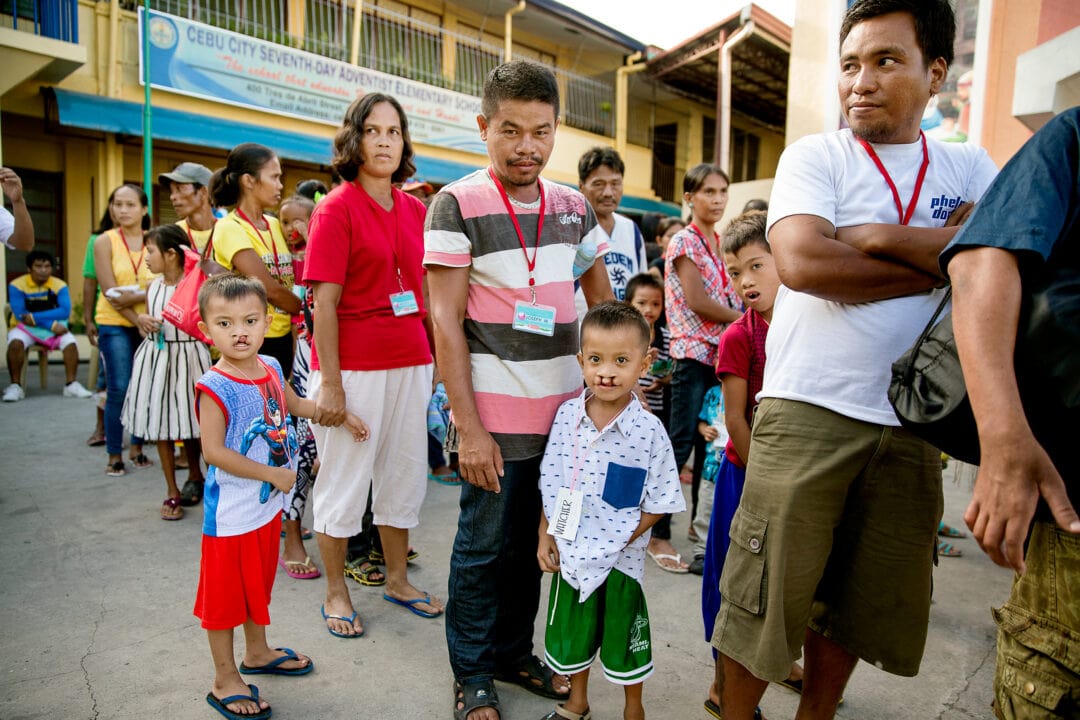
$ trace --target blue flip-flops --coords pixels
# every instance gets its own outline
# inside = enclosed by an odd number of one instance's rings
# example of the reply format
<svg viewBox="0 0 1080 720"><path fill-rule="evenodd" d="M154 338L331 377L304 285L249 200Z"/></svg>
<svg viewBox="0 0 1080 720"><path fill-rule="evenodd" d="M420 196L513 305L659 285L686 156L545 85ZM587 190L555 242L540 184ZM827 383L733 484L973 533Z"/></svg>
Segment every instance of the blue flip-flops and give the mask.
<svg viewBox="0 0 1080 720"><path fill-rule="evenodd" d="M289 676L296 676L308 674L314 669L314 663L309 659L308 664L299 667L287 668L279 667L284 663L293 660L299 660L297 653L289 648L275 648L286 654L265 665L257 667L251 667L241 663L238 670L242 674L265 674Z"/></svg>
<svg viewBox="0 0 1080 720"><path fill-rule="evenodd" d="M409 600L403 600L396 598L384 593L383 597L386 601L403 606L415 614L425 618L434 618L442 615L442 611L432 613L421 609L415 606L421 603L430 604L431 599L430 594L426 593L423 598L416 598Z"/></svg>
<svg viewBox="0 0 1080 720"><path fill-rule="evenodd" d="M227 705L235 702L249 700L258 704L259 698L259 688L253 684L247 684L252 694L248 695L234 695L223 698L218 698L211 692L207 694L206 699L208 704L222 715L230 720L266 720L272 716L272 708L268 707L255 714L243 714L228 710Z"/></svg>
<svg viewBox="0 0 1080 720"><path fill-rule="evenodd" d="M324 620L333 619L341 620L352 625L359 614L355 610L351 616L345 617L346 616L327 614L325 611L325 606L321 606L320 610ZM362 637L364 633L363 628L359 633L351 634L341 633L334 630L327 626L328 632L334 636L349 639L353 639Z"/></svg>

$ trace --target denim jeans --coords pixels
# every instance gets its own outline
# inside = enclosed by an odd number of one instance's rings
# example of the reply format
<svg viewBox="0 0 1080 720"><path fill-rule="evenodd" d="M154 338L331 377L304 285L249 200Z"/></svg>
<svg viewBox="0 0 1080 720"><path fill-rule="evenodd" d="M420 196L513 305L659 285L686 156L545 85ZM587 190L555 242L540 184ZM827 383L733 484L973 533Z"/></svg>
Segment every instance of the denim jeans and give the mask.
<svg viewBox="0 0 1080 720"><path fill-rule="evenodd" d="M455 678L461 682L476 682L491 679L498 669L508 669L531 655L534 623L538 611L541 573L536 559L538 526L541 505L538 484L542 457L505 463L500 493L486 491L469 484L462 484L458 530L450 562L446 631L450 661Z"/></svg>
<svg viewBox="0 0 1080 720"><path fill-rule="evenodd" d="M134 354L142 339L137 328L113 325L99 325L98 345L104 360L107 384L107 391L104 415L105 421L106 447L108 455L118 455L122 453L124 431L121 421L121 414L132 371ZM132 444L141 444L141 439L132 436Z"/></svg>
<svg viewBox="0 0 1080 720"><path fill-rule="evenodd" d="M705 439L697 430L698 419L706 391L719 384L714 369L708 365L691 359L676 359L671 385L672 393L670 436L677 466L681 470L693 449L694 457L691 518L696 514L698 490L706 449Z"/></svg>

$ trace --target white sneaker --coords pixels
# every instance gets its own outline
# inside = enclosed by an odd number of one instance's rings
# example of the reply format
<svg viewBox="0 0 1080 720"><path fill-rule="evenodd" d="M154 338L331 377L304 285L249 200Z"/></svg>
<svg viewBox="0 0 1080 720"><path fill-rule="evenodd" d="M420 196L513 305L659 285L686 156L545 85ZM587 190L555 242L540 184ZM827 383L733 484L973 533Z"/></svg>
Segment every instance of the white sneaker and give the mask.
<svg viewBox="0 0 1080 720"><path fill-rule="evenodd" d="M2 396L2 402L16 402L24 399L25 395L24 391L20 385L12 382L5 390Z"/></svg>
<svg viewBox="0 0 1080 720"><path fill-rule="evenodd" d="M63 391L63 397L86 399L94 395L77 381L73 381L66 385Z"/></svg>

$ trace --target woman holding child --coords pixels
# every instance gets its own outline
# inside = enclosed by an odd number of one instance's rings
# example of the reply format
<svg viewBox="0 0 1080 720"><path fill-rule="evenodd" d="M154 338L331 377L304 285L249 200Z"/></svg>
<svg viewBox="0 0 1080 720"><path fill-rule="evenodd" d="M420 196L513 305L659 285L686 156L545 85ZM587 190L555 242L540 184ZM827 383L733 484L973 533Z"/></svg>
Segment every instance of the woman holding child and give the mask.
<svg viewBox="0 0 1080 720"><path fill-rule="evenodd" d="M673 237L666 251L665 291L666 311L670 336L670 355L675 361L672 383L671 438L676 460L681 469L693 449L695 458L693 494L696 509L698 486L706 449L705 439L696 432L698 418L706 391L718 384L714 370L720 336L726 326L741 316L741 305L733 285L726 274L719 250L719 236L715 228L726 208L729 181L724 171L717 165L702 163L690 169L684 179L684 199L691 211L691 223ZM704 532L699 532L701 544L689 569L699 575L703 570ZM702 514L703 529L707 529L708 512Z"/></svg>
<svg viewBox="0 0 1080 720"><path fill-rule="evenodd" d="M344 181L318 204L310 220L304 277L314 293L314 349L309 391L318 406L313 427L321 466L313 507L315 530L326 571L327 593L322 613L331 635L354 639L365 632L345 585L343 572L348 538L360 532L369 489L386 560L387 576L384 599L403 606L421 617L435 617L443 613L443 602L410 585L406 569L409 528L416 526L426 487L426 409L431 392L432 364L422 271L424 205L393 186L414 173L407 119L399 103L390 96L371 92L352 103L335 138L333 167ZM363 415L371 428L371 441L355 446L341 426L346 410Z"/></svg>

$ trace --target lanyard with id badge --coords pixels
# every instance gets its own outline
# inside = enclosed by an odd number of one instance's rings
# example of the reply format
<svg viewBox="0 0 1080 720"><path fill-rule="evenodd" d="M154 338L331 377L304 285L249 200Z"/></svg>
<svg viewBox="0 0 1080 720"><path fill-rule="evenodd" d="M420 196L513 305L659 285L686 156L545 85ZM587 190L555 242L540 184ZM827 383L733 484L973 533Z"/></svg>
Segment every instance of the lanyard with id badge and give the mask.
<svg viewBox="0 0 1080 720"><path fill-rule="evenodd" d="M572 542L576 536L583 508L583 491L577 487L587 459L592 452L594 443L599 442L605 433L617 420L622 413L618 413L604 428L599 430L586 445L585 452L579 456L579 448L576 441L574 446L573 467L570 487L560 487L556 496L554 517L550 519L547 534Z"/></svg>
<svg viewBox="0 0 1080 720"><path fill-rule="evenodd" d="M396 202L391 212L395 232L393 241L391 245L391 249L399 292L390 292L389 298L394 316L399 317L419 313L419 306L414 292L404 287L398 252L401 241L400 234L400 224L397 217L398 206Z"/></svg>
<svg viewBox="0 0 1080 720"><path fill-rule="evenodd" d="M916 180L911 199L905 212L896 186L888 171L871 145L861 137L856 136L857 140L867 153L886 182L892 194L898 214L898 222L902 225L907 225L911 219L921 191L929 164L929 158L926 138L924 133L920 130L920 137L922 145L922 162Z"/></svg>
<svg viewBox="0 0 1080 720"><path fill-rule="evenodd" d="M511 326L513 330L551 337L555 333L556 309L552 306L538 304L535 288L535 270L543 227L546 208L544 188L542 182L538 181L539 193L539 207L536 240L532 256L530 259L524 236L515 211L504 187L495 174L489 166L489 174L499 193L516 231L528 268L528 283L532 301L519 300L515 302L514 311Z"/></svg>

